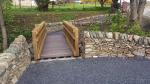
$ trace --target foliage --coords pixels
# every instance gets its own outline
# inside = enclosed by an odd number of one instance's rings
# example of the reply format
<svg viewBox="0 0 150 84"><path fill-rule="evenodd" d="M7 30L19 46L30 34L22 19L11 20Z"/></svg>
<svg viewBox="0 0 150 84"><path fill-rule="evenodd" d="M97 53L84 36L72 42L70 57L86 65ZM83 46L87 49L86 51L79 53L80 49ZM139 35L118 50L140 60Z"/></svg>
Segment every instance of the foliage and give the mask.
<svg viewBox="0 0 150 84"><path fill-rule="evenodd" d="M121 33L125 32L125 28L124 27L127 23L127 18L121 14L122 13L118 11L116 15L112 16L111 21L111 25L109 31L114 32L123 32Z"/></svg>
<svg viewBox="0 0 150 84"><path fill-rule="evenodd" d="M108 4L112 4L112 0L107 0L106 3Z"/></svg>
<svg viewBox="0 0 150 84"><path fill-rule="evenodd" d="M41 12L37 10L34 8L27 8L21 7L23 8L18 8L12 7L10 11L7 13L9 13L14 17L11 17L10 22L7 18L6 21L7 23L6 25L8 33L8 42L11 43L14 39L16 37L21 34L22 35L24 35L27 39L29 42L31 39L31 32L33 27L34 29L34 24L37 24L44 20L44 21L49 22L59 22L65 20L71 20L75 19L89 16L94 15L103 14L101 13L106 13L106 11L111 7L98 8L100 7L95 8L95 6L90 4L86 4L86 6L84 10L82 8L82 4L76 4L76 9L74 9L72 8L72 4L68 4L65 6L63 6L60 8L56 6L58 8L54 8L54 10L50 10L47 12ZM8 18L10 17L6 17Z"/></svg>
<svg viewBox="0 0 150 84"><path fill-rule="evenodd" d="M90 31L100 31L100 23L94 23L96 24L91 24L88 29Z"/></svg>
<svg viewBox="0 0 150 84"><path fill-rule="evenodd" d="M98 0L81 0L81 2L96 2Z"/></svg>
<svg viewBox="0 0 150 84"><path fill-rule="evenodd" d="M6 25L12 22L13 20L12 7L12 6L11 2L12 4L11 0L6 0L5 2L4 0L3 7L3 12L4 18Z"/></svg>
<svg viewBox="0 0 150 84"><path fill-rule="evenodd" d="M150 32L147 32L143 30L142 29L139 23L140 22L134 22L132 25L128 26L127 27L128 19L119 12L117 12L117 14L113 16L112 16L111 20L111 24L109 30L109 31L114 32L119 32L124 33L133 34L141 36L150 36Z"/></svg>
<svg viewBox="0 0 150 84"><path fill-rule="evenodd" d="M145 33L142 29L139 23L137 22L135 22L131 25L130 25L127 31L127 33L132 34L141 35L139 36L144 36L145 34Z"/></svg>
<svg viewBox="0 0 150 84"><path fill-rule="evenodd" d="M1 18L2 16L1 20L2 20L1 24L2 30L1 31L2 35L0 35L0 39L1 37L0 42L0 43L3 43L3 50L4 49L8 48L7 47L7 35L6 30L7 32L6 27L7 22L10 22L11 18L11 14L9 13L8 13L11 9L12 4L11 6L11 0L0 0L0 4L1 10L0 8L1 12ZM2 45L2 44L0 44L0 48ZM2 49L1 47L0 50ZM3 36L3 40L2 38ZM9 19L9 17L10 17L10 18ZM3 41L4 42L2 42L2 41Z"/></svg>

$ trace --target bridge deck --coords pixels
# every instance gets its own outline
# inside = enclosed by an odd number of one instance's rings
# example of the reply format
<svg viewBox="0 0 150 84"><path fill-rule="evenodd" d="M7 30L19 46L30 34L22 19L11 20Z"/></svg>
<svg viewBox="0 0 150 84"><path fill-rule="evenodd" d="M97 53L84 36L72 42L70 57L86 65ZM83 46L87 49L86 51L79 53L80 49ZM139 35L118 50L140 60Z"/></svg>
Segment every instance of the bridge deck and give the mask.
<svg viewBox="0 0 150 84"><path fill-rule="evenodd" d="M43 49L41 56L42 60L44 58L48 58L63 57L72 56L72 52L68 45L67 44L63 31L58 31L60 32L48 33L48 34L45 41Z"/></svg>

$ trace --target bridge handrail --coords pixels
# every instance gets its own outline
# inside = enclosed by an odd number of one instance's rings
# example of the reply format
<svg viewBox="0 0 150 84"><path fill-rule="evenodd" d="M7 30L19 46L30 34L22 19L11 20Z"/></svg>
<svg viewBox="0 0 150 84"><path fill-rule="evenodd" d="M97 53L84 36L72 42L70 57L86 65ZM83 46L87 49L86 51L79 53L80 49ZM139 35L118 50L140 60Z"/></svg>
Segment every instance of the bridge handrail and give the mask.
<svg viewBox="0 0 150 84"><path fill-rule="evenodd" d="M45 39L47 35L46 26L45 28L46 24L44 21L39 24L36 24L35 27L32 31L32 41L34 52L34 59L36 60L40 59L40 58L44 44Z"/></svg>
<svg viewBox="0 0 150 84"><path fill-rule="evenodd" d="M70 23L66 21L63 21L64 31L67 42L70 47L72 51L74 56L79 56L79 29Z"/></svg>

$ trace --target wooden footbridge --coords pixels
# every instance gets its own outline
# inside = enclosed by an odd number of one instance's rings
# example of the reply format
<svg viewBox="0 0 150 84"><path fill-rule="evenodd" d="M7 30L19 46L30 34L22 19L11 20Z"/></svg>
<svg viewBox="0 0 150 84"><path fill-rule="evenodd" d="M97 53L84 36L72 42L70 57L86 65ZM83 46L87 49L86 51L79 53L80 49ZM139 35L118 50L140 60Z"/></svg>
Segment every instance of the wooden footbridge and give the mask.
<svg viewBox="0 0 150 84"><path fill-rule="evenodd" d="M63 24L63 31L56 32L52 32L54 33L47 32L46 28L46 24L47 23L43 22L39 24L35 25L35 27L32 31L32 40L34 52L34 59L37 60L51 58L55 58L68 57L72 56L76 57L79 56L79 32L78 28L73 25L70 23L66 21L64 21Z"/></svg>

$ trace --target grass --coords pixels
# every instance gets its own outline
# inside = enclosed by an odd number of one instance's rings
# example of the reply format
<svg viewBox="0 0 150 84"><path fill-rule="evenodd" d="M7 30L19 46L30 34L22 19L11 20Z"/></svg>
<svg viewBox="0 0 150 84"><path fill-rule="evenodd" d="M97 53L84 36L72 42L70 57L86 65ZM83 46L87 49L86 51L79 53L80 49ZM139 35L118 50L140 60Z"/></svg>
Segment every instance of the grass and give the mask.
<svg viewBox="0 0 150 84"><path fill-rule="evenodd" d="M64 20L68 20L77 19L81 18L95 15L104 14L108 11L110 7L107 5L106 7L102 8L101 9L99 5L98 2L96 7L95 4L84 4L84 8L83 9L83 4L67 4L64 6L55 6L53 10L51 7L52 6L49 6L49 10L46 12L42 12L38 11L35 7L23 7L21 8L13 6L11 10L9 11L12 17L14 17L9 22L6 18L6 26L8 34L8 42L11 43L14 39L16 37L21 34L25 36L29 42L30 40L31 42L31 32L34 27L35 24L39 24L41 21L52 22L59 22ZM0 34L0 44L1 42L2 44L2 39ZM1 49L1 44L0 45L0 51Z"/></svg>
<svg viewBox="0 0 150 84"><path fill-rule="evenodd" d="M85 11L83 12L93 11L97 12L102 11L104 12L109 10L110 6L111 5L106 5L106 7L102 8L101 9L100 5L95 6L95 4L84 4L84 6L83 8L83 4L65 4L67 5L63 5L59 6L57 5L52 9L50 4L49 8L50 9L46 12L42 12L38 11L36 7L31 7L33 8L29 7L25 7L19 8L17 6L17 8L13 6L12 11L14 14L22 13L21 14L23 13L26 14L30 13L28 14L39 13L47 13L48 12L49 13L60 13L71 12L76 12L74 11L79 12L83 11L81 12Z"/></svg>

